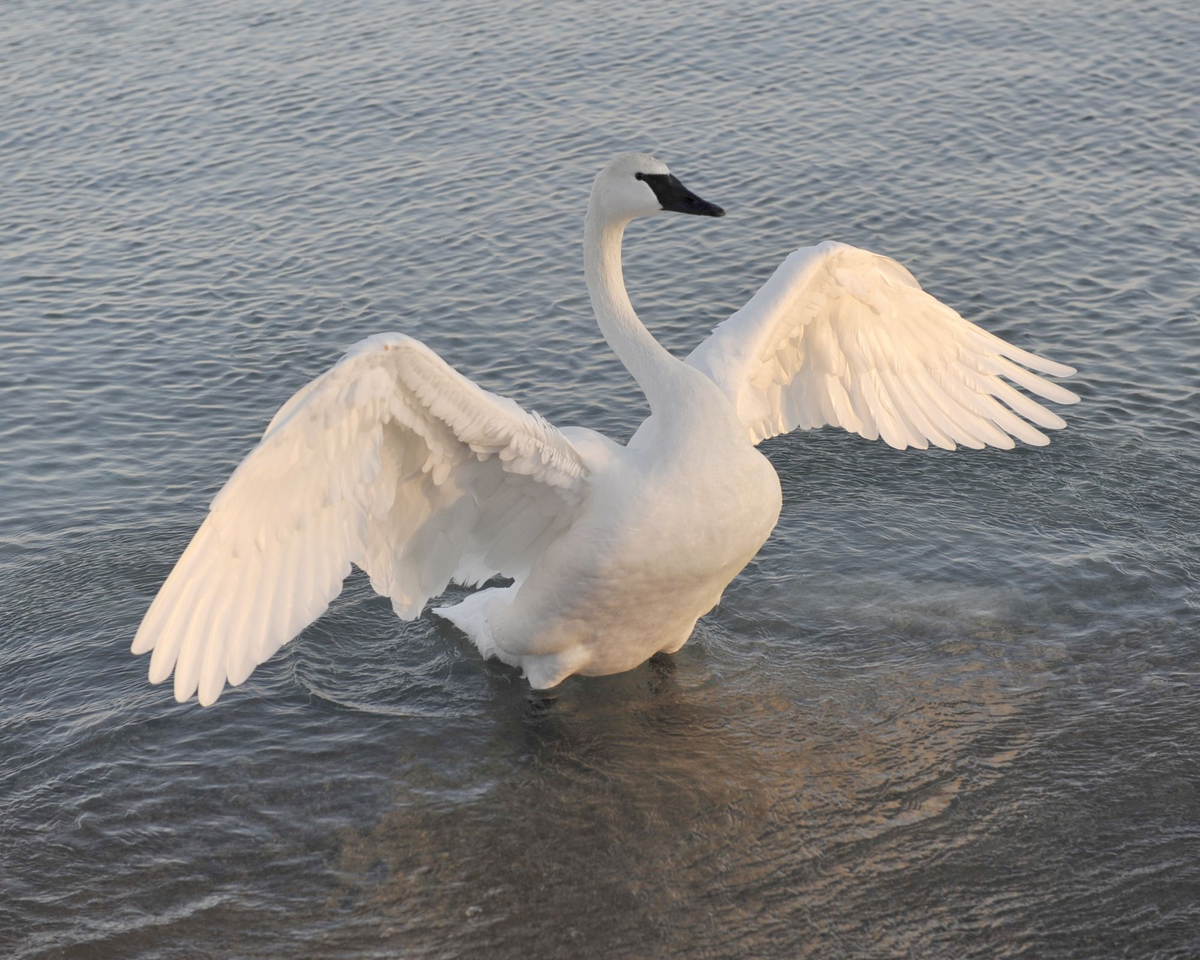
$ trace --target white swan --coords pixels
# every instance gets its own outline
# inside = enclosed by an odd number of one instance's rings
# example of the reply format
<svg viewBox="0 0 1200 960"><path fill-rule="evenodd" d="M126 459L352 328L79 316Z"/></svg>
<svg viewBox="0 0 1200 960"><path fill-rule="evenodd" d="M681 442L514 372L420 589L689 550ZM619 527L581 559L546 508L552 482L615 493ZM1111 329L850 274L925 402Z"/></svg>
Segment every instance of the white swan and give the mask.
<svg viewBox="0 0 1200 960"><path fill-rule="evenodd" d="M593 183L585 224L585 276L600 330L649 400L652 413L624 448L590 429L556 427L464 378L421 342L399 333L371 336L288 401L212 503L211 510L146 614L131 648L137 654L153 650L148 679L158 684L175 671L174 696L210 704L323 613L356 563L402 619L413 618L452 581L475 586L500 573L515 579L511 586L478 591L456 606L434 610L467 632L483 654L520 667L535 688L552 687L571 674L603 675L632 669L658 651L676 652L773 530L782 504L778 476L754 444L790 429L835 425L898 448L1014 446L1012 436L1039 446L1049 441L1033 424L1058 429L1064 421L1000 379L1059 403L1076 402L1077 396L1024 368L1065 377L1073 368L1036 357L985 332L921 290L911 274L897 262L836 242L793 252L748 304L718 327L684 362L672 357L639 322L622 281L621 239L631 219L670 211L720 217L724 211L689 192L655 157L631 152L611 160Z"/></svg>

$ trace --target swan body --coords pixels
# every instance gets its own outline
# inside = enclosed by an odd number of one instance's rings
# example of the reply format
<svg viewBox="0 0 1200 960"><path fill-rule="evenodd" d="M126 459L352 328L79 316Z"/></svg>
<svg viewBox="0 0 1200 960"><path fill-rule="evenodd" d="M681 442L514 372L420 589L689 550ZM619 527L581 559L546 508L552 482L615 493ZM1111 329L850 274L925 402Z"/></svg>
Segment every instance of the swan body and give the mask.
<svg viewBox="0 0 1200 960"><path fill-rule="evenodd" d="M898 448L1014 446L1013 437L1038 446L1049 441L1037 427L1062 428L1064 421L1005 380L1047 399L1070 404L1075 395L1031 371L1065 377L1074 370L1014 347L971 324L931 296L896 262L843 244L826 243L793 253L754 297L682 361L671 356L642 325L628 299L621 274L621 237L631 219L668 211L720 217L724 211L696 197L649 154L621 154L595 178L585 224L585 274L599 328L648 399L652 413L624 447L585 427L558 428L463 377L420 341L399 333L365 339L285 404L211 505L210 512L155 598L133 641L133 653L151 652L150 681L161 682L173 673L175 698L210 704L324 612L355 563L402 618L412 619L452 581L476 586L499 574L514 583L477 591L455 606L432 609L468 634L483 654L521 668L534 688L552 687L571 674L604 675L632 669L657 652L675 653L769 536L781 509L780 479L755 444L790 429L835 425Z"/></svg>
<svg viewBox="0 0 1200 960"><path fill-rule="evenodd" d="M534 688L552 687L570 674L603 675L630 670L658 652L674 653L689 639L697 619L716 605L725 587L755 555L776 524L782 501L778 477L768 460L747 442L744 429L730 414L728 403L718 394L674 419L650 417L625 448L571 432L588 473L588 495L567 534L551 543L519 586L480 591L455 607L434 609L474 639L483 653L522 668Z"/></svg>

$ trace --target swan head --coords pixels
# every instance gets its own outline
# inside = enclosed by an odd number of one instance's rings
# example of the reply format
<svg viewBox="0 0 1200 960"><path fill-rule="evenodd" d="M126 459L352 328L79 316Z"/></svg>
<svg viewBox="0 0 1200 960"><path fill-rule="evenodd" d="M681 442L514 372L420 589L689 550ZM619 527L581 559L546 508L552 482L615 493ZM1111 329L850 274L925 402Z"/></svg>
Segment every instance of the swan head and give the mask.
<svg viewBox="0 0 1200 960"><path fill-rule="evenodd" d="M622 153L608 163L597 176L593 184L590 203L591 208L614 220L625 220L671 212L716 217L725 215L722 208L700 198L681 183L660 160L647 153Z"/></svg>

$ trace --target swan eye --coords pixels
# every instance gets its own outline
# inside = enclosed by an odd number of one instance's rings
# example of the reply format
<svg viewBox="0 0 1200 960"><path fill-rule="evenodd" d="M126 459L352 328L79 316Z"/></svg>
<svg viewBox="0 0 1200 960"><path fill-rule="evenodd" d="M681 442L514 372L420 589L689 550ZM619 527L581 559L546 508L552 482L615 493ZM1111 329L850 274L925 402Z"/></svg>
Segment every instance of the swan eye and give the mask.
<svg viewBox="0 0 1200 960"><path fill-rule="evenodd" d="M635 174L635 179L642 181L646 181L646 175L640 171Z"/></svg>

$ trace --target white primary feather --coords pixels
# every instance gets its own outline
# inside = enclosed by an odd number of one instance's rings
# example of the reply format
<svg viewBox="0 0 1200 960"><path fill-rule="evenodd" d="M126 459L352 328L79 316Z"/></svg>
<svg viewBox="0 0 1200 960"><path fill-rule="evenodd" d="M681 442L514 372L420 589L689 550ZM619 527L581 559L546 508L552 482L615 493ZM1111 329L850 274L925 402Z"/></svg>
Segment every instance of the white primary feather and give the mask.
<svg viewBox="0 0 1200 960"><path fill-rule="evenodd" d="M584 491L588 475L572 444L554 427L505 398L488 393L450 368L431 349L405 335L374 336L353 347L337 365L297 393L274 417L262 439L215 498L208 515L147 613L132 647L135 654L153 650L149 677L156 683L175 672L175 697L183 701L198 691L201 704L214 702L226 682L234 685L325 611L354 563L366 568L377 591L390 597L399 616L412 619L452 579L474 584L500 573L520 579L530 567L529 544L566 529Z"/></svg>
<svg viewBox="0 0 1200 960"><path fill-rule="evenodd" d="M1018 349L969 322L923 290L906 269L893 260L840 243L828 242L795 251L743 308L717 327L687 358L687 362L710 377L731 400L754 443L799 427L838 426L872 440L880 436L893 447L1013 447L1013 437L1038 446L1049 439L1029 422L1051 430L1066 426L1060 417L1006 383L1003 377L1043 398L1060 403L1076 403L1078 396L1030 371L1068 377L1075 369Z"/></svg>

